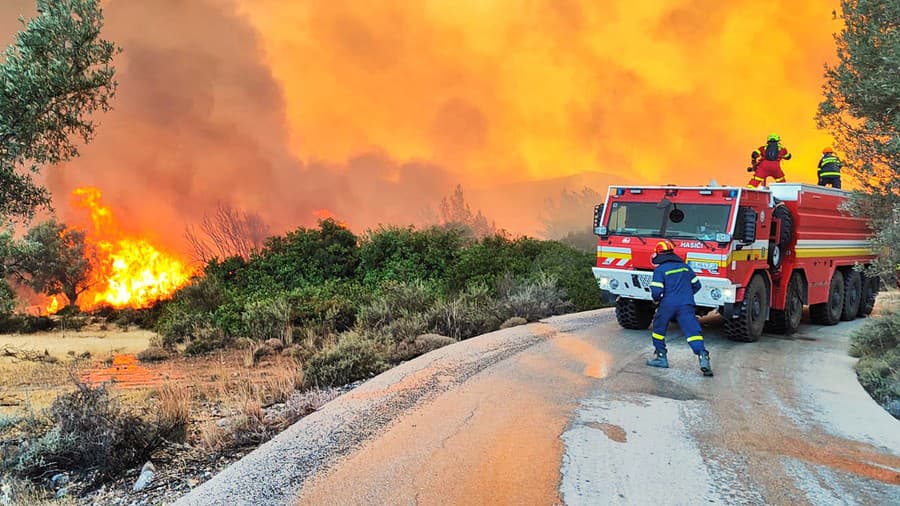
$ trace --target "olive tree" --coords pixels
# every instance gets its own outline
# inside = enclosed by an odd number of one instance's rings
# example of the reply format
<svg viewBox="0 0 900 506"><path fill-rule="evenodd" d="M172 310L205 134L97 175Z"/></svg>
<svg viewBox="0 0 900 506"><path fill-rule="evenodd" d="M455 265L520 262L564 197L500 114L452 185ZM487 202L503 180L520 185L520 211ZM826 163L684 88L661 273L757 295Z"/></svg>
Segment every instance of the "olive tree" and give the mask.
<svg viewBox="0 0 900 506"><path fill-rule="evenodd" d="M119 49L111 42L101 38L103 15L98 0L37 0L37 16L25 22L14 43L0 55L0 217L31 218L37 207L50 205L48 190L33 179L43 166L69 160L78 155L78 144L91 141L96 131L95 113L109 110L116 86L112 61Z"/></svg>

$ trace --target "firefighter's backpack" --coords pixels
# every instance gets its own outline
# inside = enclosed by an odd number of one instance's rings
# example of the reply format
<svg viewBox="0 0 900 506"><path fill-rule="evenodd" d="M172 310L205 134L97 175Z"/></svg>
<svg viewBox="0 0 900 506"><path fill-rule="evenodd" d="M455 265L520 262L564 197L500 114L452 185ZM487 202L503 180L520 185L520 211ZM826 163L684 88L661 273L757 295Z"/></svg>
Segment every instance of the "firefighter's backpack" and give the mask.
<svg viewBox="0 0 900 506"><path fill-rule="evenodd" d="M773 161L777 161L779 157L780 148L777 141L768 141L767 144L764 155L766 160Z"/></svg>

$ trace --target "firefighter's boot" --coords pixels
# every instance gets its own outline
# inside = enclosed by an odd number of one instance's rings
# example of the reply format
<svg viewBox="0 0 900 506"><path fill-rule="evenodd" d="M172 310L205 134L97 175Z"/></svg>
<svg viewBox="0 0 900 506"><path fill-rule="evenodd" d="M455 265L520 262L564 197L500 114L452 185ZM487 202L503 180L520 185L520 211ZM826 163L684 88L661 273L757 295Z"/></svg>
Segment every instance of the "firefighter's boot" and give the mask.
<svg viewBox="0 0 900 506"><path fill-rule="evenodd" d="M655 358L650 360L646 360L646 365L654 367L665 368L669 368L667 357L667 352L662 350L658 350L655 354Z"/></svg>
<svg viewBox="0 0 900 506"><path fill-rule="evenodd" d="M713 370L712 372L708 351L703 351L698 354L699 360L699 365L702 372L704 376L713 376Z"/></svg>

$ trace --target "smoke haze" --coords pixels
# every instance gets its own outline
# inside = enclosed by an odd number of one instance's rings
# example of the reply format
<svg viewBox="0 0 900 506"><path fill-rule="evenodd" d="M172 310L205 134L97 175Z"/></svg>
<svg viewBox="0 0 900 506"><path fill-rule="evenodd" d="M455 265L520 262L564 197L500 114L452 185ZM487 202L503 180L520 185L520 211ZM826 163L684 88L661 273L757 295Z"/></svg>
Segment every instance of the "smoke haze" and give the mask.
<svg viewBox="0 0 900 506"><path fill-rule="evenodd" d="M589 185L604 195L606 184L623 182L703 184L714 178L721 184L744 184L749 152L775 130L796 156L785 165L789 180L813 181L819 150L831 140L815 128L813 118L820 95L822 65L833 57L834 1L662 0L593 2L587 0L397 1L163 0L108 0L105 35L124 49L117 61L119 88L112 112L102 116L97 138L74 163L45 170L58 212L75 220L67 199L74 187L92 185L103 189L105 202L135 231L175 248L182 246L182 230L221 202L261 214L276 232L315 222L315 210L326 208L357 230L383 223L421 223L432 208L460 182L472 204L500 226L516 232L537 233L545 197ZM11 42L17 14L31 15L34 1L12 0L0 6L0 28Z"/></svg>

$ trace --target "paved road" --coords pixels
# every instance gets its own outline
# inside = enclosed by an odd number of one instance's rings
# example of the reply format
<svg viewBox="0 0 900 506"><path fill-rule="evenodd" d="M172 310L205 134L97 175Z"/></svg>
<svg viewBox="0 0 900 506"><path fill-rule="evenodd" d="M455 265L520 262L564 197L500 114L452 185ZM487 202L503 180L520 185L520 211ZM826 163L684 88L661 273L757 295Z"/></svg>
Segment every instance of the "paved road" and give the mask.
<svg viewBox="0 0 900 506"><path fill-rule="evenodd" d="M858 385L847 353L848 335L860 321L828 327L806 325L791 339L768 335L755 344L733 343L720 337L718 318L703 319L716 377L703 378L684 339L670 339L670 370L652 369L642 365L651 352L648 333L619 329L611 310L598 310L492 333L427 354L373 379L307 417L191 493L177 504L830 504L900 504L900 423L876 405Z"/></svg>

